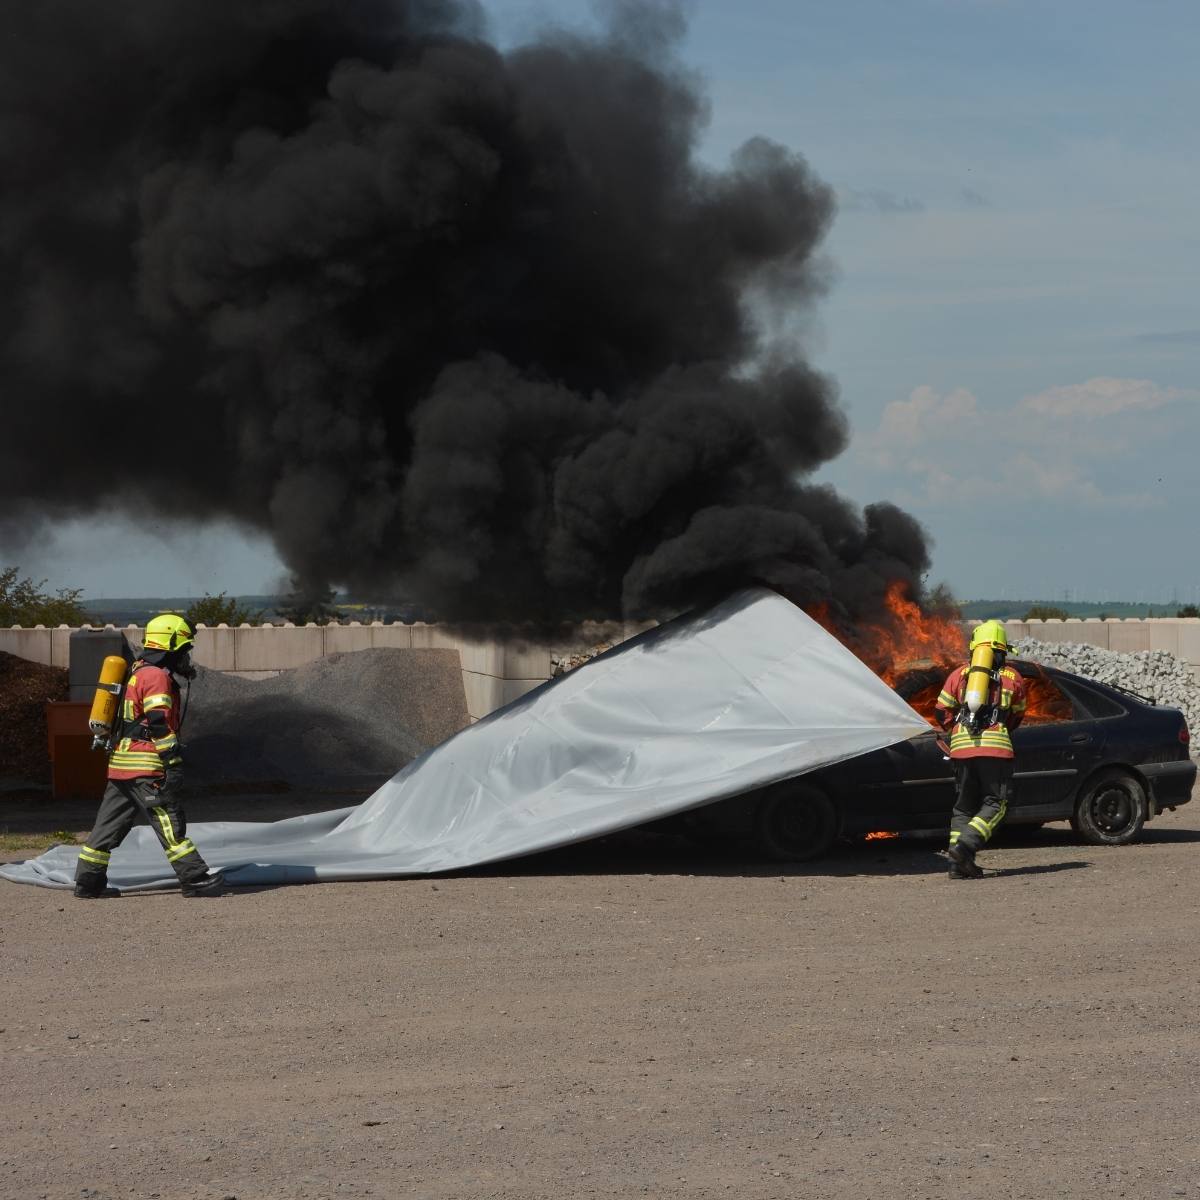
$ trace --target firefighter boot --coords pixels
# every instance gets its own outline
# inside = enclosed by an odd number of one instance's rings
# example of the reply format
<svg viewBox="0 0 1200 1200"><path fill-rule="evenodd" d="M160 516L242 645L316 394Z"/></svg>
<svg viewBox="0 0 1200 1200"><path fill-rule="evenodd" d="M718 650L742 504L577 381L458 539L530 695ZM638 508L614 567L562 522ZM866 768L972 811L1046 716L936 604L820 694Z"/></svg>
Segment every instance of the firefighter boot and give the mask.
<svg viewBox="0 0 1200 1200"><path fill-rule="evenodd" d="M975 860L975 852L972 847L960 840L949 847L948 852L951 862L949 877L953 879L975 879L983 877L983 871L977 864Z"/></svg>
<svg viewBox="0 0 1200 1200"><path fill-rule="evenodd" d="M181 883L181 895L186 898L220 897L228 892L221 871L214 871L198 878Z"/></svg>
<svg viewBox="0 0 1200 1200"><path fill-rule="evenodd" d="M977 879L983 877L984 872L977 864L973 863L966 867L953 863L949 870L948 877L954 880Z"/></svg>
<svg viewBox="0 0 1200 1200"><path fill-rule="evenodd" d="M77 878L73 894L75 898L86 899L115 898L119 897L121 893L115 888L107 886L105 875L88 875Z"/></svg>

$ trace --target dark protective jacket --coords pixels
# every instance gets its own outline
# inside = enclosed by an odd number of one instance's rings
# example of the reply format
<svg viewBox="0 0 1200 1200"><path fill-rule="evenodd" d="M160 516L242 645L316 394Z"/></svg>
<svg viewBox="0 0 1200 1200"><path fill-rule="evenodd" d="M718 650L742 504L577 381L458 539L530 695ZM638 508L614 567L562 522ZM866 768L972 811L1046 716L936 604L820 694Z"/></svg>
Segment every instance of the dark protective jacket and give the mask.
<svg viewBox="0 0 1200 1200"><path fill-rule="evenodd" d="M978 733L972 733L960 720L966 715L965 700L969 664L963 663L948 676L936 703L936 710L944 728L952 726L950 753L952 760L979 757L1014 758L1011 734L1023 720L1027 702L1024 680L1016 669L1005 664L989 687L988 704L993 710L994 719Z"/></svg>
<svg viewBox="0 0 1200 1200"><path fill-rule="evenodd" d="M178 733L180 720L180 691L172 673L163 667L138 660L133 665L125 690L122 735L109 758L108 779L115 780L164 777L167 765L180 765Z"/></svg>

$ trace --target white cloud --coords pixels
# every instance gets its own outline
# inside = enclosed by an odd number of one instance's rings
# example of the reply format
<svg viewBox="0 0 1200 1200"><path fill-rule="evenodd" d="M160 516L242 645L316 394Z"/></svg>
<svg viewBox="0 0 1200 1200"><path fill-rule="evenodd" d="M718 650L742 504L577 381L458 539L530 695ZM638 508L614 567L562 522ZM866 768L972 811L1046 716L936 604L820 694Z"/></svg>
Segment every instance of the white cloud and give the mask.
<svg viewBox="0 0 1200 1200"><path fill-rule="evenodd" d="M920 504L944 505L948 498L968 496L979 487L981 463L992 495L1004 496L1006 508L1028 501L1052 501L1057 507L1147 509L1163 503L1157 495L1129 486L1145 474L1112 470L1112 460L1152 445L1165 432L1146 415L1181 401L1200 399L1200 392L1163 387L1146 380L1095 378L1082 383L1052 388L1007 405L983 405L971 391L960 387L945 393L925 384L885 407L878 427L859 442L857 449L873 468L893 474L895 492Z"/></svg>
<svg viewBox="0 0 1200 1200"><path fill-rule="evenodd" d="M1058 418L1104 418L1124 413L1152 411L1181 400L1196 400L1200 395L1197 391L1175 388L1165 388L1147 380L1098 377L1079 384L1055 387L1024 398L1018 405L1018 411Z"/></svg>
<svg viewBox="0 0 1200 1200"><path fill-rule="evenodd" d="M932 444L956 441L968 435L978 413L978 402L970 391L960 388L943 395L927 384L913 390L907 400L890 402L884 409L879 429L869 437L866 448L871 457L881 466L892 466L914 461L923 462L928 458L923 449Z"/></svg>

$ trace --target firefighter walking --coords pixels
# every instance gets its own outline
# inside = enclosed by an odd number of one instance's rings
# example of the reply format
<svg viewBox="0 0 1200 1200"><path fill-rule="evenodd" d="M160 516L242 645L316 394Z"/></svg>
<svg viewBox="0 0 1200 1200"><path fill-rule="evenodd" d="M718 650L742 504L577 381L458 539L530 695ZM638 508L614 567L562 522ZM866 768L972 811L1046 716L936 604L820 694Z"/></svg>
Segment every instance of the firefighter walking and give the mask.
<svg viewBox="0 0 1200 1200"><path fill-rule="evenodd" d="M950 879L974 879L984 874L975 860L977 851L989 841L1005 817L1012 790L1015 757L1011 735L1021 723L1026 707L1026 689L1020 673L1004 661L1010 648L1005 627L998 621L988 621L974 628L970 644L971 660L956 668L946 680L935 706L943 728L951 731L950 754L957 785L949 839Z"/></svg>
<svg viewBox="0 0 1200 1200"><path fill-rule="evenodd" d="M179 731L181 722L179 676L190 679L196 674L190 660L195 631L186 619L176 614L161 614L148 622L141 656L133 663L126 681L107 773L108 781L92 831L78 857L74 895L85 900L118 895L107 883L109 857L141 816L148 820L181 884L182 895L190 897L221 895L224 886L219 873L211 873L193 842L186 835L186 820L180 795L183 776Z"/></svg>

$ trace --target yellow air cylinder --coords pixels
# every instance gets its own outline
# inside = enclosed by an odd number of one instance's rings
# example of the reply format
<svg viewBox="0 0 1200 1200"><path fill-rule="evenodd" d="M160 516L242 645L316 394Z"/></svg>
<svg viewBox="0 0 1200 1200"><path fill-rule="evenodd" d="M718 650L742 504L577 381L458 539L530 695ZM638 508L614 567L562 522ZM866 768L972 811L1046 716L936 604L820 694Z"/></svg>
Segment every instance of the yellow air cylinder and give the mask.
<svg viewBox="0 0 1200 1200"><path fill-rule="evenodd" d="M105 739L111 734L117 713L118 700L126 675L127 665L123 656L106 656L102 664L100 675L89 716L89 728L97 741Z"/></svg>
<svg viewBox="0 0 1200 1200"><path fill-rule="evenodd" d="M990 644L982 643L973 650L968 671L965 705L973 718L982 707L988 703L992 671L994 660L994 647Z"/></svg>

